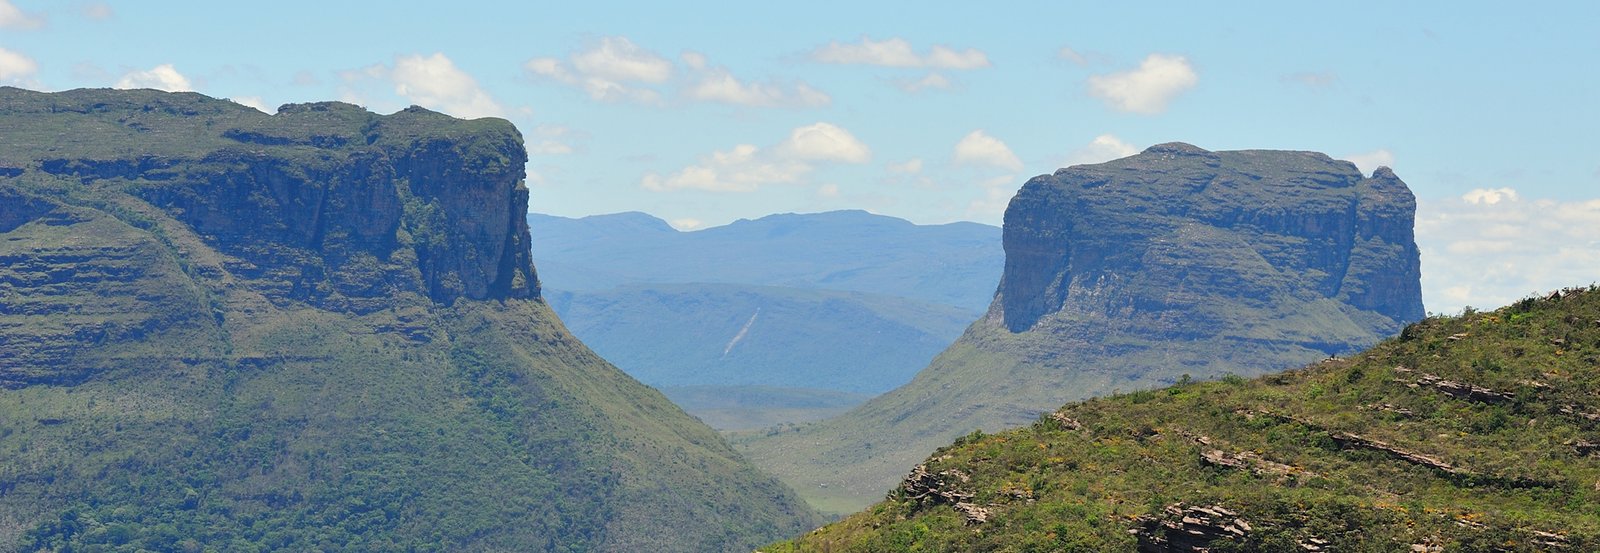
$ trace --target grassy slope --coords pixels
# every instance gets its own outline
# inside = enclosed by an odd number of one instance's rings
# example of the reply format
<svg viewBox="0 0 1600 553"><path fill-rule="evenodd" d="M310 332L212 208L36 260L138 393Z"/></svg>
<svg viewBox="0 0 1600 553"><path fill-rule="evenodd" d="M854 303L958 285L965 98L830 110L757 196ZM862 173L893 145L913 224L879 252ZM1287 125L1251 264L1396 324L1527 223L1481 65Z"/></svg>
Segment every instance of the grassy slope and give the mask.
<svg viewBox="0 0 1600 553"><path fill-rule="evenodd" d="M547 292L552 304L575 335L633 376L653 386L751 385L822 389L863 394L881 393L906 382L934 356L956 338L975 314L961 309L896 297L852 292L725 284L700 283L692 284L638 284L605 291Z"/></svg>
<svg viewBox="0 0 1600 553"><path fill-rule="evenodd" d="M739 431L760 429L787 423L803 423L840 415L868 400L870 396L812 388L782 388L766 386L705 386L661 387L660 391L684 410L718 431Z"/></svg>
<svg viewBox="0 0 1600 553"><path fill-rule="evenodd" d="M939 355L907 385L875 398L840 417L803 425L792 425L733 435L735 445L763 469L776 474L820 510L836 515L854 512L880 499L908 468L936 448L975 429L995 431L1032 421L1039 411L1026 406L1073 400L1120 391L1142 390L1170 384L1186 374L1215 375L1236 372L1254 376L1275 367L1291 367L1322 356L1317 352L1276 343L1262 344L1246 340L1158 341L1132 333L1090 325L1052 332L1010 333L991 319L975 322L960 339Z"/></svg>
<svg viewBox="0 0 1600 553"><path fill-rule="evenodd" d="M1328 540L1337 551L1399 551L1415 543L1443 551L1541 550L1536 532L1563 533L1570 551L1600 548L1600 460L1578 447L1600 437L1600 289L1569 290L1559 299L1527 300L1495 312L1427 319L1360 355L1254 380L1233 378L1090 400L1065 406L1057 413L1083 426L1076 430L1048 415L1033 425L995 435L972 434L935 453L925 466L991 513L987 522L972 525L952 506L917 500L900 491L868 510L769 551L1133 551L1137 540L1128 531L1169 505L1224 506L1254 527L1246 539L1217 544L1216 551L1286 551L1311 538ZM1201 456L1208 450L1251 455L1285 466L1281 473L1233 469L1206 463ZM1350 433L1454 466L1451 473L1352 444ZM1426 382L1426 374L1512 396L1505 401L1453 396Z"/></svg>

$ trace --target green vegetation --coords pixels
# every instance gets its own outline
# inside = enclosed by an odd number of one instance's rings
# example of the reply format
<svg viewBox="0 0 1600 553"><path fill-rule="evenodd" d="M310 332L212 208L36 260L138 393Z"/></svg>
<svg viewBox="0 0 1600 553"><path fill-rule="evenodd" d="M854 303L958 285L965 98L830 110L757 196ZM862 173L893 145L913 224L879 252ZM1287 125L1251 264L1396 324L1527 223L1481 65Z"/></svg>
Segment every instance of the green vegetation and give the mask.
<svg viewBox="0 0 1600 553"><path fill-rule="evenodd" d="M503 120L460 121L415 108L383 117L343 103L288 105L275 117L201 95L87 90L43 94L5 88L0 94L0 301L0 551L743 551L819 522L785 486L755 470L712 430L596 356L568 333L541 299L528 255L520 136Z"/></svg>
<svg viewBox="0 0 1600 553"><path fill-rule="evenodd" d="M715 429L722 431L736 431L760 429L788 423L803 423L839 415L867 400L870 396L823 389L803 388L782 388L763 386L704 386L663 387L659 390L677 405Z"/></svg>
<svg viewBox="0 0 1600 553"><path fill-rule="evenodd" d="M1191 551L1169 544L1184 534L1163 525L1212 531L1228 525L1241 532L1198 544L1219 551L1268 552L1310 550L1365 552L1420 551L1590 551L1600 547L1600 304L1600 288L1590 287L1519 302L1497 311L1425 319L1363 353L1253 380L1235 377L1115 395L1067 405L1026 427L995 434L973 433L934 453L913 477L872 508L795 540L761 549L768 553L804 551L1132 551Z"/></svg>

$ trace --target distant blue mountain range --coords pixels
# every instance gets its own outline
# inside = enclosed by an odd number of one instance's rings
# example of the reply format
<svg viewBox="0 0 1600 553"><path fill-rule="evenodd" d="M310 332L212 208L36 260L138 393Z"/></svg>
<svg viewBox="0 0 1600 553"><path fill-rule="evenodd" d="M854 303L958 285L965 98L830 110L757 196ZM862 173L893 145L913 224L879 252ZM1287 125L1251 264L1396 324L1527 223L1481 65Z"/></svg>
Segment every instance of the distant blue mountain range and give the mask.
<svg viewBox="0 0 1600 553"><path fill-rule="evenodd" d="M589 346L633 376L670 394L695 386L696 405L710 409L706 385L724 391L730 407L747 408L756 394L770 404L783 388L796 391L795 406L776 401L773 409L817 404L818 393L837 393L840 402L855 402L905 383L989 306L1003 266L999 227L970 223L922 225L856 210L811 214L779 214L691 232L678 231L657 217L635 212L577 218L529 214L534 260L548 301L569 328Z"/></svg>

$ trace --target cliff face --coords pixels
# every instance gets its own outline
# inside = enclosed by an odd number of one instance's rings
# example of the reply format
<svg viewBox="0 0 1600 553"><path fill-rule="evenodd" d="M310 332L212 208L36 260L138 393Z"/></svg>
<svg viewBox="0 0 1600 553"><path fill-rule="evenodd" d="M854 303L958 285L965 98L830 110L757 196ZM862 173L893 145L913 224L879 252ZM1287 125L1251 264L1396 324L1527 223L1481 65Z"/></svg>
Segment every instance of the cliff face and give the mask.
<svg viewBox="0 0 1600 553"><path fill-rule="evenodd" d="M752 459L821 502L866 507L931 450L975 429L992 431L1023 424L1067 401L1226 375L1251 376L1295 367L1369 346L1421 317L1419 258L1412 231L1415 198L1388 168L1365 178L1352 164L1309 152L1253 151L1212 152L1177 143L1154 146L1140 154L1107 163L1066 168L1026 182L1008 207L1003 233L1006 266L991 309L909 383L839 417L791 432L746 439L741 445Z"/></svg>
<svg viewBox="0 0 1600 553"><path fill-rule="evenodd" d="M386 117L340 103L289 105L272 115L188 92L80 90L49 94L0 87L0 460L0 551L91 549L574 551L739 551L804 528L817 520L788 490L741 459L716 433L599 358L569 334L542 300L530 256L523 146L516 129L502 119L464 121L414 107Z"/></svg>
<svg viewBox="0 0 1600 553"><path fill-rule="evenodd" d="M274 117L251 117L249 108L180 94L137 106L102 94L80 93L49 97L16 91L0 109L5 115L110 120L96 115L125 110L132 115L117 117L132 134L105 138L126 143L83 157L39 156L38 171L87 183L106 181L129 183L126 190L195 229L211 245L238 259L227 268L277 301L307 301L327 307L360 311L378 308L397 292L421 292L437 302L538 297L538 286L528 254L527 191L521 184L526 156L518 131L504 120L463 121L415 107L385 117L342 103L287 105ZM165 131L183 135L203 131L181 124L183 119L206 118L206 128L185 150L158 156L137 146L143 135ZM167 115L165 120L135 121L151 112ZM230 123L216 133L217 119Z"/></svg>
<svg viewBox="0 0 1600 553"><path fill-rule="evenodd" d="M1423 316L1420 289L1419 257L1412 230L1415 202L1407 187L1387 167L1366 178L1351 164L1313 153L1256 151L1212 152L1177 142L1152 147L1141 154L1103 164L1073 167L1030 180L1010 203L1005 220L1006 267L992 311L1011 332L1025 332L1051 317L1115 317L1186 339L1253 326L1256 322L1192 316L1201 302L1313 302L1331 299L1353 314L1362 313L1363 343L1327 342L1330 354L1363 345Z"/></svg>

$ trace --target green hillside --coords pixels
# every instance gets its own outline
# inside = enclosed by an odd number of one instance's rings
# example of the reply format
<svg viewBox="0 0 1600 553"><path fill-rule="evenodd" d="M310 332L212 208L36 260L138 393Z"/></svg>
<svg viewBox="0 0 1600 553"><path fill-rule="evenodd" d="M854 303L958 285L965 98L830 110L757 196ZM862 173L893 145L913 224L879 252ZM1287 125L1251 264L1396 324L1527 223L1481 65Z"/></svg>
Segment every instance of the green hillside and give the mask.
<svg viewBox="0 0 1600 553"><path fill-rule="evenodd" d="M1067 405L1026 427L995 434L973 433L938 451L914 469L883 502L838 523L761 551L1012 551L1271 552L1294 551L1594 551L1600 545L1600 290L1590 286L1523 301L1496 311L1425 319L1364 353L1252 380L1235 377L1104 397Z"/></svg>
<svg viewBox="0 0 1600 553"><path fill-rule="evenodd" d="M81 90L47 94L0 87L0 435L0 551L741 551L814 525L819 519L783 485L755 470L710 429L595 355L567 332L541 298L528 247L524 152L518 131L502 119L462 121L415 107L384 117L341 103L289 105L272 115L188 92Z"/></svg>

